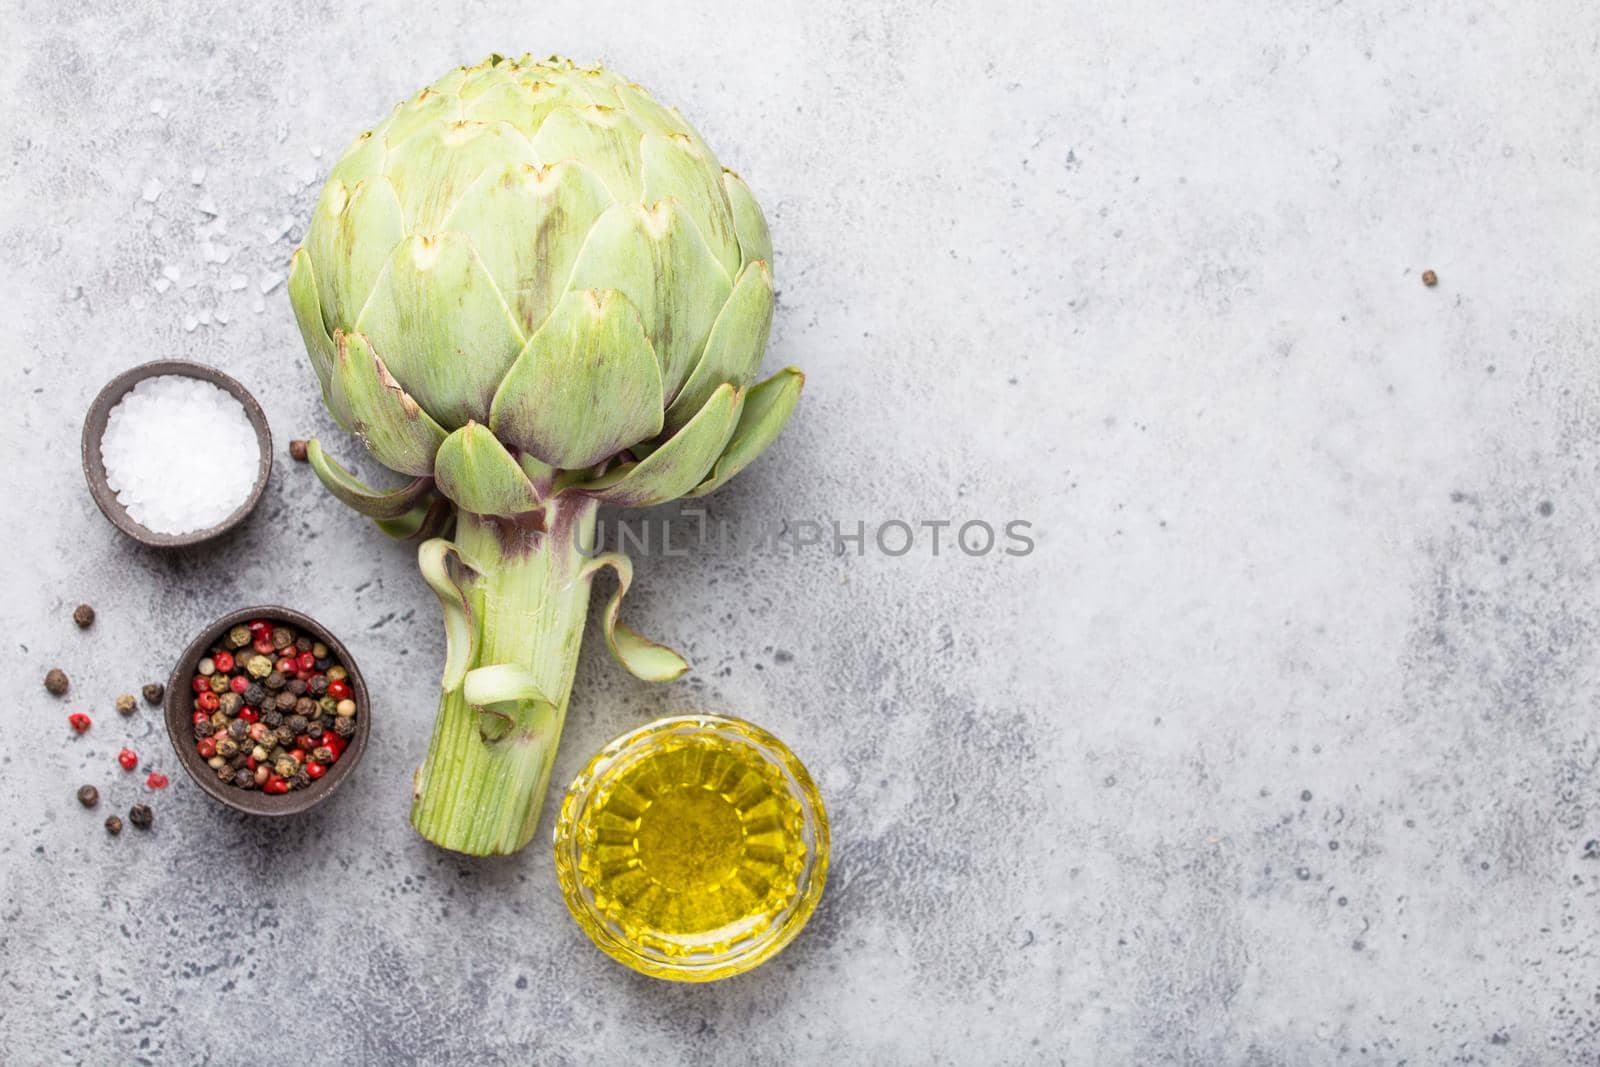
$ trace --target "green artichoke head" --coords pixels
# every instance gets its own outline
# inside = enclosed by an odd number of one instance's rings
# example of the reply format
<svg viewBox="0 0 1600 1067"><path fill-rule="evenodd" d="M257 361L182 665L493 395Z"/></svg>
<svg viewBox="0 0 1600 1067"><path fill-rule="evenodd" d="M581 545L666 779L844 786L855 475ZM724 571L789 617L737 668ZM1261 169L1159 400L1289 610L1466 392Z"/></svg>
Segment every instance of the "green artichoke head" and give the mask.
<svg viewBox="0 0 1600 1067"><path fill-rule="evenodd" d="M553 493L572 491L623 504L646 505L711 491L749 462L778 434L796 403L804 376L792 367L752 387L767 341L773 305L770 237L762 212L741 178L723 167L690 124L639 87L602 68L494 55L474 66L458 68L396 108L386 120L358 137L332 169L303 242L294 255L288 291L328 408L383 464L416 480L399 493L373 494L317 450L312 459L335 494L376 518L394 523L421 510L437 491L474 514L516 516L538 508Z"/></svg>

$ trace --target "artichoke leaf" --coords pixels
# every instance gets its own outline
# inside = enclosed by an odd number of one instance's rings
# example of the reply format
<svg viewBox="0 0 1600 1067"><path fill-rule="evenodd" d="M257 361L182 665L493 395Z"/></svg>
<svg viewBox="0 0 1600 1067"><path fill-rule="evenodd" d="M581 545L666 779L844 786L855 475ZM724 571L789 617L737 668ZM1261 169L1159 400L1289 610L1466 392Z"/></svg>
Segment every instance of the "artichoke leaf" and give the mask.
<svg viewBox="0 0 1600 1067"><path fill-rule="evenodd" d="M539 159L550 162L570 159L583 160L598 176L617 203L633 203L639 201L641 188L639 147L644 131L628 113L619 109L599 104L580 107L569 105L555 108L546 117L532 138L532 147Z"/></svg>
<svg viewBox="0 0 1600 1067"><path fill-rule="evenodd" d="M708 479L685 495L697 498L712 492L746 467L777 437L786 424L796 405L805 380L803 372L793 367L787 367L748 391L734 432Z"/></svg>
<svg viewBox="0 0 1600 1067"><path fill-rule="evenodd" d="M617 621L622 600L632 580L632 560L620 553L606 553L594 557L580 572L580 579L591 580L594 574L609 567L616 573L617 588L608 602L602 618L603 630L608 649L617 662L632 674L644 681L661 682L674 680L690 669L688 662L674 650L649 640Z"/></svg>
<svg viewBox="0 0 1600 1067"><path fill-rule="evenodd" d="M292 254L287 290L295 316L320 386L325 405L341 426L349 431L351 424L348 414L335 405L331 385L336 349L333 339L327 333L323 319L314 268L309 255L302 247Z"/></svg>
<svg viewBox="0 0 1600 1067"><path fill-rule="evenodd" d="M740 176L731 170L723 169L723 182L731 207L735 226L743 256L743 262L748 264L756 260L772 261L772 244L768 225L758 203Z"/></svg>
<svg viewBox="0 0 1600 1067"><path fill-rule="evenodd" d="M467 235L525 335L533 335L560 301L589 230L613 202L600 178L577 162L560 162L544 167L513 165L502 170L494 179L477 183L461 197L443 223L446 229Z"/></svg>
<svg viewBox="0 0 1600 1067"><path fill-rule="evenodd" d="M430 492L427 497L401 516L391 519L375 519L374 524L385 534L399 541L422 540L441 535L453 513L453 507L448 500L436 493Z"/></svg>
<svg viewBox="0 0 1600 1067"><path fill-rule="evenodd" d="M665 415L664 425L667 432L674 432L692 418L719 385L729 383L741 388L747 385L759 365L767 343L772 319L773 291L771 273L765 261L757 261L748 265L740 274L733 291L714 323L699 362Z"/></svg>
<svg viewBox="0 0 1600 1067"><path fill-rule="evenodd" d="M553 735L557 705L543 693L531 672L515 664L498 664L476 668L467 672L463 681L463 697L478 713L480 734L486 742L492 743L506 739L515 733L524 738Z"/></svg>
<svg viewBox="0 0 1600 1067"><path fill-rule="evenodd" d="M311 258L325 328L331 338L337 328L351 329L406 231L400 202L391 183L381 175L374 175L349 186L331 179L322 192L301 250Z"/></svg>
<svg viewBox="0 0 1600 1067"><path fill-rule="evenodd" d="M470 420L485 421L496 387L526 341L467 235L447 231L433 236L411 236L394 250L355 326L381 355L392 376L443 426L460 426Z"/></svg>
<svg viewBox="0 0 1600 1067"><path fill-rule="evenodd" d="M363 334L336 332L337 355L331 388L335 402L351 418L351 429L358 434L374 456L393 470L420 476L432 474L435 454L447 434L399 384Z"/></svg>
<svg viewBox="0 0 1600 1067"><path fill-rule="evenodd" d="M324 485L336 498L361 514L373 519L394 520L404 516L426 497L432 486L432 478L420 477L395 490L383 491L373 489L355 477L351 472L325 453L317 438L307 442L307 460Z"/></svg>
<svg viewBox="0 0 1600 1067"><path fill-rule="evenodd" d="M730 277L738 273L742 264L742 257L731 209L721 178L720 167L686 133L645 135L640 146L642 165L642 201L649 204L673 198L698 227L709 248Z"/></svg>
<svg viewBox="0 0 1600 1067"><path fill-rule="evenodd" d="M439 489L460 508L473 513L511 518L536 510L541 506L541 499L535 486L516 460L488 427L469 421L465 426L449 435L439 449L436 459L435 476Z"/></svg>
<svg viewBox="0 0 1600 1067"><path fill-rule="evenodd" d="M476 654L477 632L470 601L464 590L465 583L477 573L463 557L455 544L442 538L434 538L423 542L418 551L419 568L426 582L438 597L443 613L447 640L446 659L441 681L443 690L450 691L461 685Z"/></svg>
<svg viewBox="0 0 1600 1067"><path fill-rule="evenodd" d="M683 428L639 462L624 465L590 481L579 483L572 488L613 504L625 506L648 507L681 497L698 485L722 453L737 425L744 395L732 386L725 384L718 388L698 413Z"/></svg>
<svg viewBox="0 0 1600 1067"><path fill-rule="evenodd" d="M632 303L616 290L584 290L568 294L518 357L495 395L489 424L498 438L558 468L575 469L592 466L640 440L656 436L662 429L661 380L654 352Z"/></svg>
<svg viewBox="0 0 1600 1067"><path fill-rule="evenodd" d="M661 367L663 397L669 404L694 366L717 315L731 293L733 284L693 223L672 200L649 207L634 203L614 205L594 224L568 283L568 289L613 288L623 292L638 310Z"/></svg>

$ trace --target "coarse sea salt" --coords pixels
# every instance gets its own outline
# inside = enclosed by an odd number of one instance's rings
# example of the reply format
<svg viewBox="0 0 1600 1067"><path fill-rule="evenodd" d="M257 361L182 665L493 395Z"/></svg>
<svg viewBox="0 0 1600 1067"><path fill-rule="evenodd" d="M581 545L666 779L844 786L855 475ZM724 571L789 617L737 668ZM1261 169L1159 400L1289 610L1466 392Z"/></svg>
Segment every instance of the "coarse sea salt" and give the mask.
<svg viewBox="0 0 1600 1067"><path fill-rule="evenodd" d="M139 381L111 410L99 445L108 484L130 517L156 534L178 535L219 525L248 499L257 477L260 453L255 431L242 405L232 395L209 382L184 376L165 375Z"/></svg>

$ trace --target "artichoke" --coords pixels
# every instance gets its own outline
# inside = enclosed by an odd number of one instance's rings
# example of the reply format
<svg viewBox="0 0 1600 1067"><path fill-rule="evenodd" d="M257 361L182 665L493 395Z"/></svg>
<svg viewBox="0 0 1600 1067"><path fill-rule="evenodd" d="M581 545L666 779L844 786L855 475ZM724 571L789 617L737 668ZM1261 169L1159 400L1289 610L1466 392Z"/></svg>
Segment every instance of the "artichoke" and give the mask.
<svg viewBox="0 0 1600 1067"><path fill-rule="evenodd" d="M608 649L626 669L644 680L670 680L689 668L683 658L616 621L632 568L625 555L592 551L598 504L646 506L713 491L754 459L779 433L797 402L804 376L792 367L752 386L767 340L773 303L769 229L753 196L678 113L605 68L494 56L457 69L395 108L386 121L359 136L333 168L291 269L288 292L327 406L382 464L412 479L391 492L368 488L311 441L308 458L331 493L394 536L418 538L421 572L442 603L448 641L439 712L428 755L416 775L411 819L418 831L440 846L475 854L515 852L534 831L569 699L593 576L611 568L619 585L602 618Z"/></svg>

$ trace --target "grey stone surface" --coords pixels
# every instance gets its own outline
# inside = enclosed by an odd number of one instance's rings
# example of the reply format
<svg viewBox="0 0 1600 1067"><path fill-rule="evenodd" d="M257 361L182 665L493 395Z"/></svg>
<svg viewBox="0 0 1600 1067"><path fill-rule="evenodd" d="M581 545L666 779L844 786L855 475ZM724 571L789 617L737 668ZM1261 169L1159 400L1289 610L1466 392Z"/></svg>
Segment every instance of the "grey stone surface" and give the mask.
<svg viewBox="0 0 1600 1067"><path fill-rule="evenodd" d="M11 702L0 738L0 1047L7 1062L561 1062L1572 1063L1600 1058L1598 531L1600 148L1594 78L1600 21L1592 4L1101 4L461 5L149 2L97 5L14 0L0 17L8 47L0 272L7 528L0 613ZM608 738L663 711L692 706L745 714L787 739L817 775L834 818L834 873L820 912L792 948L751 976L700 989L655 984L607 961L565 916L545 841L513 859L470 861L432 849L407 827L408 779L426 744L442 647L437 611L410 558L330 500L282 454L266 503L241 535L202 550L156 555L125 542L95 512L77 469L78 418L100 383L128 365L165 355L215 362L256 391L279 437L337 435L305 363L280 280L326 167L362 125L448 67L496 48L601 57L681 107L768 207L782 293L769 359L808 370L807 396L784 439L710 506L743 531L774 521L1031 520L1031 556L931 554L929 529L906 557L750 550L640 560L629 618L695 660L689 679L656 689L619 674L591 628L555 780L561 784ZM198 625L239 603L302 605L345 635L376 687L373 745L359 774L324 810L282 826L233 818L179 777L154 713L119 720L111 699L161 674ZM151 835L98 828L142 792L112 758L128 742L174 773ZM54 664L73 676L68 700L45 696L38 679ZM72 797L86 780L107 798L91 816ZM101 613L85 634L68 617L80 599ZM62 721L79 708L98 720L80 739Z"/></svg>

